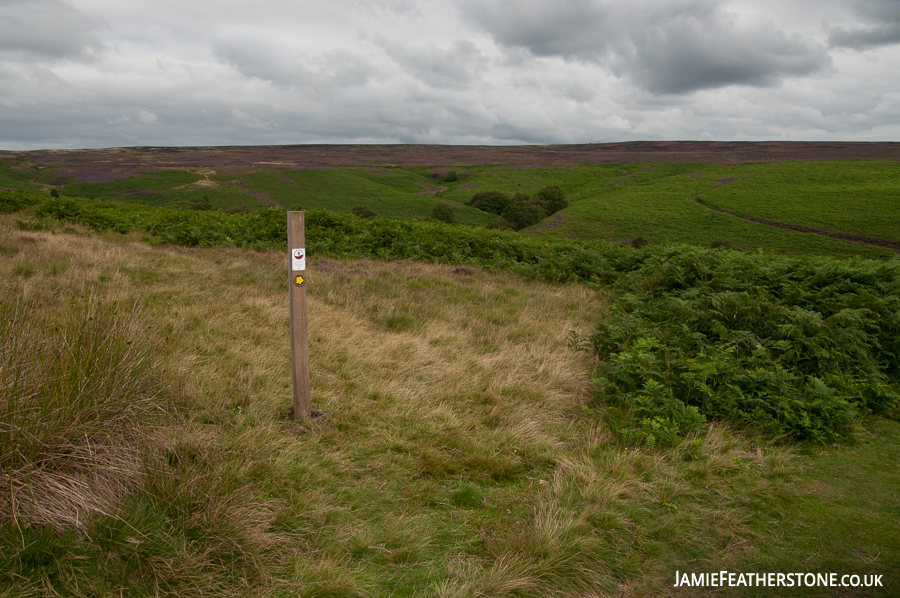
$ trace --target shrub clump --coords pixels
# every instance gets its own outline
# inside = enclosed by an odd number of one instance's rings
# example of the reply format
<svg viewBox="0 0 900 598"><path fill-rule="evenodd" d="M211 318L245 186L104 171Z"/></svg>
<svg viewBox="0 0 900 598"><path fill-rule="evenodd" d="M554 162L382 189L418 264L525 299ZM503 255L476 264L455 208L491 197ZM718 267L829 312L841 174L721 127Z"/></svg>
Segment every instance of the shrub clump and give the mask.
<svg viewBox="0 0 900 598"><path fill-rule="evenodd" d="M203 195L201 199L181 199L167 203L167 207L178 209L191 210L208 211L212 209L212 205L211 201L207 195Z"/></svg>
<svg viewBox="0 0 900 598"><path fill-rule="evenodd" d="M461 179L469 176L469 172L464 172L458 173L454 170L442 169L436 169L427 174L428 177L442 182L455 182Z"/></svg>
<svg viewBox="0 0 900 598"><path fill-rule="evenodd" d="M798 260L697 249L670 248L656 253L638 269L623 277L616 285L620 294L613 317L585 340L599 361L593 371L598 393L591 412L607 421L628 442L669 443L707 419L718 419L822 444L849 432L864 414L887 414L900 403L897 385L900 374L900 265L818 259Z"/></svg>
<svg viewBox="0 0 900 598"><path fill-rule="evenodd" d="M516 230L520 230L538 223L546 217L547 213L539 203L521 199L511 204L509 208L503 212L502 217L507 221L511 223Z"/></svg>
<svg viewBox="0 0 900 598"><path fill-rule="evenodd" d="M540 189L535 196L543 201L546 205L547 214L549 215L567 207L568 207L569 203L561 189L557 185Z"/></svg>
<svg viewBox="0 0 900 598"><path fill-rule="evenodd" d="M377 218L377 213L369 207L360 205L352 208L351 213L361 218L368 219L373 219Z"/></svg>
<svg viewBox="0 0 900 598"><path fill-rule="evenodd" d="M470 201L470 205L480 210L498 215L502 215L504 211L508 209L512 202L511 198L503 192L497 191L483 191L475 194Z"/></svg>
<svg viewBox="0 0 900 598"><path fill-rule="evenodd" d="M450 202L439 201L432 206L431 215L433 219L446 223L453 223L455 220L455 208Z"/></svg>
<svg viewBox="0 0 900 598"><path fill-rule="evenodd" d="M11 192L0 190L0 214L16 212L30 206L37 205L46 201L46 196L41 195L17 192Z"/></svg>
<svg viewBox="0 0 900 598"><path fill-rule="evenodd" d="M488 222L486 226L488 229L503 230L516 230L513 224L504 219L501 215L497 217L492 219Z"/></svg>
<svg viewBox="0 0 900 598"><path fill-rule="evenodd" d="M568 205L563 193L559 187L547 187L540 190L532 197L522 193L518 193L512 198L499 191L484 191L475 194L470 201L470 205L480 210L498 215L513 229L518 230L535 225L545 218ZM494 224L493 228L504 228L499 222Z"/></svg>
<svg viewBox="0 0 900 598"><path fill-rule="evenodd" d="M631 247L638 249L642 248L648 245L650 242L643 237L639 236L630 242Z"/></svg>

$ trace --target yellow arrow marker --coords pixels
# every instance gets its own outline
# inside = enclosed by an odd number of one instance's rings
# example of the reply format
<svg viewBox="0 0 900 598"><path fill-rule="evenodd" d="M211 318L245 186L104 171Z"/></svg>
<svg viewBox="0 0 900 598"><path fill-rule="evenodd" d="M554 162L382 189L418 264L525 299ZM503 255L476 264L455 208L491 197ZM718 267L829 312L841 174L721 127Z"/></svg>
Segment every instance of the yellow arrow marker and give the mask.
<svg viewBox="0 0 900 598"><path fill-rule="evenodd" d="M298 287L303 285L305 281L302 275L296 275L294 281L295 286L299 286Z"/></svg>

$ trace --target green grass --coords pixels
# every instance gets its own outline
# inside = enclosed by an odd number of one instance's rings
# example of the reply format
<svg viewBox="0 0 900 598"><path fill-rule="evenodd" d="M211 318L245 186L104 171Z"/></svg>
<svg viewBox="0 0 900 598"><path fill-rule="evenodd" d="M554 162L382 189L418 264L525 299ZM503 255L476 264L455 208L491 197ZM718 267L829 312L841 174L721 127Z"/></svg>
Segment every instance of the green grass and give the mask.
<svg viewBox="0 0 900 598"><path fill-rule="evenodd" d="M900 425L895 421L872 421L867 433L861 435L860 441L847 446L836 445L826 450L813 452L798 473L798 482L806 486L806 493L784 521L796 531L776 541L761 552L771 568L783 569L798 554L807 554L820 570L868 573L874 569L883 570L894 586L900 581L900 546L894 539L900 537L900 500L885 489L900 487L900 472L895 468L883 469L884 463L900 459ZM882 562L886 567L872 566Z"/></svg>
<svg viewBox="0 0 900 598"><path fill-rule="evenodd" d="M627 241L642 237L652 244L685 243L707 246L716 241L725 241L735 248L752 250L762 248L786 254L884 258L893 254L886 248L846 243L828 236L793 231L743 220L740 215L823 229L828 232L880 237L900 242L897 183L900 165L891 162L847 161L842 162L794 162L724 166L709 164L628 164L551 168L505 168L501 166L446 165L468 175L455 182L443 183L427 176L433 167L400 166L387 168L306 170L268 168L225 174L208 171L167 170L108 184L70 183L54 178L52 165L35 180L31 172L15 170L10 162L0 166L0 185L22 190L32 188L47 192L49 184L57 184L64 195L100 198L159 206L174 202L195 203L207 195L214 210L255 209L268 202L311 210L349 212L356 206L366 206L385 219L428 219L437 200L456 203L456 223L485 225L493 216L467 206L475 192L491 190L532 195L545 186L560 186L570 203L552 227L535 227L541 236Z"/></svg>
<svg viewBox="0 0 900 598"><path fill-rule="evenodd" d="M203 187L192 190L186 190L176 193L172 193L165 196L167 205L173 202L184 202L189 205L198 203L205 199L209 198L212 210L225 211L237 208L249 211L260 209L262 205L259 199L250 194L245 188L235 185L222 185L213 189Z"/></svg>
<svg viewBox="0 0 900 598"><path fill-rule="evenodd" d="M266 171L251 173L248 178L254 188L265 192L288 207L301 206L305 209L326 209L339 212L350 212L353 207L361 205L374 210L380 217L397 219L430 218L432 207L439 199L427 193L430 189L447 186L410 169L394 168L388 171L342 170L281 170L277 172ZM458 205L456 209L457 222L466 223L486 224L491 216L468 206Z"/></svg>
<svg viewBox="0 0 900 598"><path fill-rule="evenodd" d="M851 162L826 165L640 165L524 170L476 167L437 196L418 195L430 169L263 171L207 178L223 185L192 188L200 176L186 171L114 184L106 192L150 184L161 203L208 194L216 209L250 191L311 210L307 219L310 366L313 406L324 415L301 423L284 418L291 402L284 212L276 208L235 215L0 191L1 395L4 468L0 483L0 596L624 596L767 596L771 590L671 588L675 571L798 572L883 575L885 588L845 595L894 596L900 583L900 493L896 493L900 430L893 405L897 376L896 262L884 251L746 222L691 201L692 196L738 213L872 235L867 211L880 214L882 236L892 238L896 165ZM560 185L570 201L563 223L538 237L425 221L435 200L464 202L479 190L532 193L546 185ZM687 402L698 393L722 409L664 439L667 415L648 402L666 382ZM771 398L829 417L795 418L796 427L765 426L758 410ZM791 369L804 384L754 396L754 381ZM716 239L800 256L704 249ZM569 338L593 336L601 350L596 356L570 349ZM618 372L620 390L599 395L592 378ZM754 400L756 422L734 417L731 400ZM641 251L594 239L639 237L652 243ZM373 222L338 212L366 204L382 216ZM456 219L474 225L491 216L460 207ZM832 588L778 594L834 597ZM20 173L6 169L0 179L31 185ZM771 436L786 429L815 443ZM621 418L601 416L618 399ZM842 204L849 189L861 211ZM738 179L713 190L723 176Z"/></svg>
<svg viewBox="0 0 900 598"><path fill-rule="evenodd" d="M30 190L28 183L32 178L33 174L25 167L21 164L13 162L4 162L0 164L0 188L4 188L4 190L13 190L26 191Z"/></svg>
<svg viewBox="0 0 900 598"><path fill-rule="evenodd" d="M76 197L117 198L126 198L132 201L149 205L160 205L165 202L168 194L177 188L189 185L200 180L201 176L195 173L182 170L163 170L141 173L126 180L107 183L70 183L65 185L61 192L66 195ZM43 179L52 179L54 173L50 172L42 175Z"/></svg>
<svg viewBox="0 0 900 598"><path fill-rule="evenodd" d="M770 596L895 596L900 582L900 519L898 515L900 500L890 489L898 483L896 468L885 466L900 456L900 423L884 420L871 422L855 442L826 448L801 450L790 468L792 492L782 492L775 501L757 511L747 523L756 530L770 532L767 541L748 546L735 540L734 549L743 553L736 559L723 554L713 567L703 558L672 563L671 570L693 573L727 570L732 573L836 573L839 584L843 575L881 576L882 587L812 588L764 588L730 587L716 591L712 588L681 588L675 595L695 596L714 595L745 597Z"/></svg>
<svg viewBox="0 0 900 598"><path fill-rule="evenodd" d="M567 217L563 223L542 234L552 236L575 236L586 239L633 239L640 236L653 243L687 243L707 246L715 240L726 239L736 248L767 248L781 253L831 255L839 257L885 257L892 254L888 250L847 244L832 238L790 231L745 221L732 215L715 211L692 200L696 195L718 207L726 208L738 214L822 227L830 231L874 235L892 224L869 228L874 217L891 223L896 219L887 217L900 209L900 203L890 201L890 194L898 195L895 181L900 167L894 163L806 163L729 167L704 164L660 164L520 170L473 169L468 182L477 186L463 191L443 192L444 197L466 202L477 191L496 189L511 195L518 192L532 193L542 186L558 185L566 194L571 206L560 213ZM857 182L864 177L867 184L857 186L851 200L839 191L833 191L830 204L806 200L818 192L846 179ZM824 225L820 211L828 213L840 212L846 226ZM775 204L794 208L796 213L771 212L761 208ZM712 179L738 177L737 181L715 189L720 183ZM808 179L817 176L819 187L809 191L805 186ZM865 208L844 209L847 201L855 201ZM721 203L722 196L732 198L730 203ZM797 176L798 171L804 173L807 178ZM795 171L784 176L783 171Z"/></svg>
<svg viewBox="0 0 900 598"><path fill-rule="evenodd" d="M674 571L861 571L885 575L884 597L897 588L896 463L900 425L889 419L870 420L841 449L788 443L714 422L667 449L625 443L581 410L592 392L590 355L568 349L567 331L592 332L613 308L611 290L449 265L311 256L307 290L313 406L326 416L296 423L282 416L291 403L285 259L280 249L256 251L231 247L147 246L135 233L96 232L76 223L69 234L16 228L17 214L0 219L0 281L6 298L27 295L37 308L28 322L54 346L60 346L61 297L75 302L89 283L103 279L94 292L104 305L141 303L140 325L120 338L146 340L150 366L171 394L172 406L137 425L149 444L130 490L111 507L85 517L82 530L66 531L6 517L0 531L0 596L160 595L271 596L654 596L672 594ZM333 247L378 247L375 235L360 239L345 222L370 225L346 215L316 225L335 234ZM465 228L380 222L383 232L419 230L436 241L457 239ZM510 252L537 252L544 242L498 232L492 240L510 239ZM627 248L613 247L622 264L643 254ZM20 263L32 264L35 274L26 279L14 273ZM88 315L74 321L105 329ZM802 595L833 596L830 589ZM94 367L98 375L115 368Z"/></svg>
<svg viewBox="0 0 900 598"><path fill-rule="evenodd" d="M774 434L791 434L800 439L825 442L842 435L867 413L890 413L897 404L897 261L842 262L831 258L786 258L770 254L692 248L688 246L653 246L639 251L618 245L559 239L550 242L511 233L422 221L368 220L353 216L309 211L306 224L309 255L369 259L411 259L430 262L472 265L519 273L538 280L609 285L616 291L614 319L587 337L598 362L595 374L604 402L611 407L595 413L628 442L670 443L708 418L722 418L735 424L767 429ZM264 210L245 215L116 206L105 202L61 199L40 203L34 214L122 232L137 228L154 234L153 243L285 249L285 215L280 210ZM401 331L415 329L420 323L408 314L389 312L380 317L385 328ZM27 230L52 230L51 220L16 221Z"/></svg>
<svg viewBox="0 0 900 598"><path fill-rule="evenodd" d="M715 206L724 208L739 214L822 228L831 232L840 232L879 237L896 241L900 240L900 222L892 216L900 205L900 164L889 162L791 162L774 165L763 165L760 169L728 168L738 179L728 185L701 193L704 200Z"/></svg>
<svg viewBox="0 0 900 598"><path fill-rule="evenodd" d="M44 181L57 182L62 195L72 197L86 197L121 202L127 202L156 207L160 207L175 202L193 204L208 196L213 210L226 210L230 208L241 207L251 210L260 208L260 202L243 188L235 184L222 184L215 180L211 186L203 185L200 174L183 170L165 170L142 173L126 180L107 183L66 183L67 180L55 181L52 169L37 180Z"/></svg>

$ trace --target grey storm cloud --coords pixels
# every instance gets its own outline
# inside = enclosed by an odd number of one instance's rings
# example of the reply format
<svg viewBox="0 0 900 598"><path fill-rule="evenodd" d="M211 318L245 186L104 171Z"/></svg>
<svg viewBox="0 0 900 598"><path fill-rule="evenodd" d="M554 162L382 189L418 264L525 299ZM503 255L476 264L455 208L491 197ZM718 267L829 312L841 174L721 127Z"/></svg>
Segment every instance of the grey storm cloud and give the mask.
<svg viewBox="0 0 900 598"><path fill-rule="evenodd" d="M856 50L865 50L870 48L888 45L900 44L900 0L861 0L851 5L853 11L858 19L863 22L862 26L852 28L834 27L830 29L829 42L832 47L843 47Z"/></svg>
<svg viewBox="0 0 900 598"><path fill-rule="evenodd" d="M18 55L55 59L82 57L96 52L102 49L99 32L103 25L99 19L90 17L79 11L70 0L0 0L0 53L7 56Z"/></svg>
<svg viewBox="0 0 900 598"><path fill-rule="evenodd" d="M215 42L212 52L220 59L231 65L244 75L267 81L283 88L318 88L325 89L349 87L366 84L373 71L373 67L365 59L346 50L327 50L317 55L299 52L277 44L261 41L260 37Z"/></svg>
<svg viewBox="0 0 900 598"><path fill-rule="evenodd" d="M526 49L535 56L550 56L600 64L656 94L682 94L732 85L772 86L789 77L805 76L829 67L831 60L824 45L783 32L773 22L748 20L727 11L716 1L691 0L663 3L645 0L627 3L592 0L576 0L564 3L551 3L534 0L527 2L500 0L489 2L466 0L461 6L466 18L486 31L501 45Z"/></svg>
<svg viewBox="0 0 900 598"><path fill-rule="evenodd" d="M429 0L258 0L254 2L184 0L0 0L0 148L301 143L566 143L655 139L801 139L896 140L900 134L900 102L893 74L900 63L900 0Z"/></svg>
<svg viewBox="0 0 900 598"><path fill-rule="evenodd" d="M403 68L407 73L429 85L438 88L450 88L463 89L468 87L479 78L488 61L472 42L464 40L457 40L445 49L433 43L421 44L409 44L386 40L382 40L380 44L390 58Z"/></svg>

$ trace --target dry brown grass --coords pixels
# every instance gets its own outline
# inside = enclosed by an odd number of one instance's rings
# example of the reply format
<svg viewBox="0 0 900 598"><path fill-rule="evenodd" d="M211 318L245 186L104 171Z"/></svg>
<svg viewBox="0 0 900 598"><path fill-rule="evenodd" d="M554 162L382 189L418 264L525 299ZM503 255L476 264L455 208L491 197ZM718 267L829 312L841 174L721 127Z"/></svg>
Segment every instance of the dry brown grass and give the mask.
<svg viewBox="0 0 900 598"><path fill-rule="evenodd" d="M3 250L19 257L3 281L3 297L0 304L0 507L19 526L19 520L60 530L71 527L83 530L93 514L111 511L125 494L136 487L142 467L141 450L145 440L141 423L153 419L161 389L148 363L146 320L135 306L121 305L102 300L79 280L80 286L63 291L57 285L47 288L37 283L43 278L66 280L70 259L64 247L59 247L52 235L5 235Z"/></svg>
<svg viewBox="0 0 900 598"><path fill-rule="evenodd" d="M83 530L95 514L112 512L124 496L138 487L143 463L133 438L127 440L111 435L105 438L95 436L79 444L60 444L53 447L54 453L44 455L41 463L9 470L3 473L2 486L4 492L0 499L0 513L8 514L16 526L27 525L51 526L59 530L70 528Z"/></svg>
<svg viewBox="0 0 900 598"><path fill-rule="evenodd" d="M22 232L6 217L0 218L0 281L5 297L14 293L49 305L57 298L93 292L101 301L140 302L153 333L149 338L157 364L180 407L180 416L153 430L154 455L140 500L187 528L207 531L193 550L171 532L160 555L140 557L163 595L204 588L216 595L379 596L395 591L438 596L645 596L669 582L671 556L721 554L734 563L748 555L745 540L760 536L748 523L748 493L776 492L787 451L752 449L714 426L695 447L689 442L667 452L622 448L607 431L580 413L590 386L588 355L567 348L567 332L593 330L607 308L602 293L583 286L542 284L512 276L450 266L311 259L307 290L313 407L326 417L295 424L283 416L292 403L285 256L224 248L192 249L147 246L134 237Z"/></svg>

